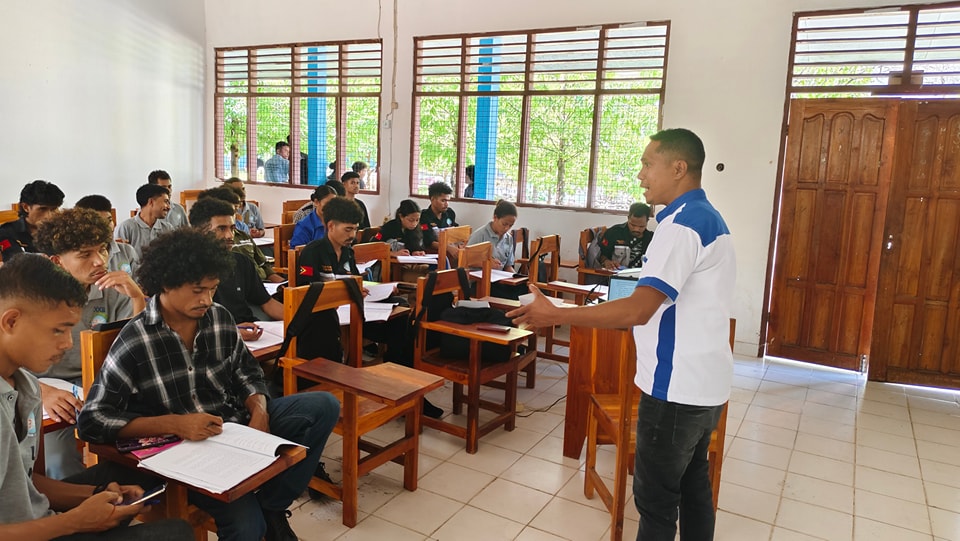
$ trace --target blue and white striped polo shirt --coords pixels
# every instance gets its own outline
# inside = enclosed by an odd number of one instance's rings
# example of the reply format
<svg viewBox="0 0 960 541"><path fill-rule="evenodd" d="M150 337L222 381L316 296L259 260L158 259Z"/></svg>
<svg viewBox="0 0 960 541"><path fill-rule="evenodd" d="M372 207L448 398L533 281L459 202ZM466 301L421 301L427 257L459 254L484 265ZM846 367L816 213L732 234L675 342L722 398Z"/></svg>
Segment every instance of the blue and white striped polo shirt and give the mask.
<svg viewBox="0 0 960 541"><path fill-rule="evenodd" d="M634 326L637 355L636 385L644 392L658 399L689 405L712 406L723 404L729 398L734 364L728 342L729 322L736 275L735 253L729 229L701 188L681 195L657 215L658 227L646 254L637 287L650 286L664 293L667 298L646 325Z"/></svg>

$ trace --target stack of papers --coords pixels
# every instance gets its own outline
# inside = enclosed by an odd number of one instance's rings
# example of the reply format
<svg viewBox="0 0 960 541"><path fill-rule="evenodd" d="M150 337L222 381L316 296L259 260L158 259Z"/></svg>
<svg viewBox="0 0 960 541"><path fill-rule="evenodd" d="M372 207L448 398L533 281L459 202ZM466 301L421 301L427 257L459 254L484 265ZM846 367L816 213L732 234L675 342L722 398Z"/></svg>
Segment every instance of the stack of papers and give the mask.
<svg viewBox="0 0 960 541"><path fill-rule="evenodd" d="M511 279L515 276L513 273L505 271L493 269L491 271L491 275L490 279L491 283L495 283L505 279ZM470 271L469 275L478 279L482 279L482 271L480 270Z"/></svg>
<svg viewBox="0 0 960 541"><path fill-rule="evenodd" d="M438 260L438 254L427 254L420 256L397 256L398 263L405 264L437 264Z"/></svg>
<svg viewBox="0 0 960 541"><path fill-rule="evenodd" d="M264 330L259 339L245 342L249 349L253 350L268 347L275 345L282 344L284 336L284 321L259 321L254 323Z"/></svg>
<svg viewBox="0 0 960 541"><path fill-rule="evenodd" d="M380 301L387 298L392 295L395 288L398 282L378 283L365 282L363 286L368 292L368 295L364 298L365 302L373 302Z"/></svg>
<svg viewBox="0 0 960 541"><path fill-rule="evenodd" d="M375 259L370 261L362 263L356 263L357 268L360 274L365 274L368 269L380 261Z"/></svg>
<svg viewBox="0 0 960 541"><path fill-rule="evenodd" d="M587 285L560 281L552 281L548 283L549 286L562 287L583 291L585 293L595 293L599 295L606 295L608 290L608 286L600 284L593 285L585 284Z"/></svg>
<svg viewBox="0 0 960 541"><path fill-rule="evenodd" d="M387 321L397 303L387 303L366 301L364 304L364 318L366 322ZM350 324L350 304L339 306L337 312L341 326Z"/></svg>
<svg viewBox="0 0 960 541"><path fill-rule="evenodd" d="M184 441L138 463L140 467L168 478L183 482L216 494L225 492L274 463L280 446L297 444L279 437L236 423L223 423L223 433L201 441Z"/></svg>

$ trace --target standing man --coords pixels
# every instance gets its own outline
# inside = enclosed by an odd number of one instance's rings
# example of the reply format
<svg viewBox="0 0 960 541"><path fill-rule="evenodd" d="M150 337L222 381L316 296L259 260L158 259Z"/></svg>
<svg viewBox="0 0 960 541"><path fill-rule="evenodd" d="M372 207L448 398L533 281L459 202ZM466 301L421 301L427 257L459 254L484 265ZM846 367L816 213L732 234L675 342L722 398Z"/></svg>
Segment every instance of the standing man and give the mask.
<svg viewBox="0 0 960 541"><path fill-rule="evenodd" d="M10 261L14 256L25 252L30 253L37 252L33 242L33 238L40 223L57 211L63 202L64 194L55 184L42 180L36 180L26 185L21 191L18 207L19 220L0 225L0 257L4 261Z"/></svg>
<svg viewBox="0 0 960 541"><path fill-rule="evenodd" d="M436 182L429 185L428 190L428 195L430 199L430 205L421 212L420 222L424 238L424 246L434 250L438 250L438 234L437 230L460 225L456 221L456 215L453 209L449 208L449 200L453 192L448 184L441 182Z"/></svg>
<svg viewBox="0 0 960 541"><path fill-rule="evenodd" d="M170 211L164 219L176 228L185 227L188 225L186 212L183 206L178 203L171 201L170 206ZM148 183L165 187L167 188L172 199L172 181L170 176L165 170L154 170L148 176Z"/></svg>
<svg viewBox="0 0 960 541"><path fill-rule="evenodd" d="M250 231L250 236L254 238L262 238L265 234L265 228L261 213L258 206L247 201L246 198L245 187L241 179L236 177L232 177L224 181L224 185L235 190L240 197L241 203L241 207L239 213L240 221L246 224Z"/></svg>
<svg viewBox="0 0 960 541"><path fill-rule="evenodd" d="M643 154L639 177L648 203L667 206L656 216L659 224L635 290L632 296L594 306L571 309L555 307L533 286L535 302L506 314L518 323L528 323L538 327L565 324L605 328L632 326L637 350L636 384L642 390L637 427L634 498L641 516L637 539L645 541L673 541L679 515L681 541L713 539L715 521L707 455L711 434L730 395L733 367L728 341L729 318L736 276L735 254L729 230L717 210L708 201L700 183L705 154L701 139L687 129L668 129L653 135Z"/></svg>
<svg viewBox="0 0 960 541"><path fill-rule="evenodd" d="M136 191L136 199L141 209L135 216L124 221L117 228L116 237L130 244L136 251L138 256L142 258L143 249L162 233L176 229L176 227L164 219L170 211L170 193L168 188L154 184L145 184Z"/></svg>
<svg viewBox="0 0 960 541"><path fill-rule="evenodd" d="M259 490L228 503L190 491L189 501L214 516L220 540L236 541L298 540L289 524L287 508L303 493L318 466L319 458L339 416L339 401L327 392L308 392L267 400L267 384L259 365L238 335L234 320L226 309L212 300L223 274L228 273L233 261L229 249L212 235L186 227L161 236L145 252L137 278L151 298L145 310L124 326L111 348L78 419L78 429L83 440L111 444L119 438L157 436L171 433L189 440L202 440L222 432L222 422L242 423L308 447L306 458L264 484Z"/></svg>
<svg viewBox="0 0 960 541"><path fill-rule="evenodd" d="M612 226L606 230L600 243L600 252L598 261L604 269L615 270L619 267L640 268L643 264L643 257L653 237L654 233L646 228L651 211L650 206L636 201L630 206L626 223Z"/></svg>
<svg viewBox="0 0 960 541"><path fill-rule="evenodd" d="M290 148L289 144L283 141L278 141L275 145L275 155L266 161L264 168L266 182L279 183L286 183L289 179L289 164Z"/></svg>

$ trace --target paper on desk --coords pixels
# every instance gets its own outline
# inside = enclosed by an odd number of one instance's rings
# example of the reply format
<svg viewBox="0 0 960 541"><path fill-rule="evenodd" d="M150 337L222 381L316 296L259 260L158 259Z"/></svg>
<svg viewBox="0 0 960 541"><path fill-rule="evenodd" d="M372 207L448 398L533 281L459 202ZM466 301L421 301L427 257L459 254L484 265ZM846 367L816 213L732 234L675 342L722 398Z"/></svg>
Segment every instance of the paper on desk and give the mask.
<svg viewBox="0 0 960 541"><path fill-rule="evenodd" d="M274 295L277 291L281 285L285 285L289 282L285 281L277 283L271 282L263 282L264 287L269 295Z"/></svg>
<svg viewBox="0 0 960 541"><path fill-rule="evenodd" d="M40 383L65 391L71 394L82 401L84 396L82 387L80 387L70 382L57 378L48 378L44 377L42 378L38 378ZM43 415L43 419L49 419L50 417L44 408Z"/></svg>
<svg viewBox="0 0 960 541"><path fill-rule="evenodd" d="M281 445L298 445L279 437L236 423L223 423L223 433L201 441L185 441L180 444L141 461L138 466L169 478L178 480L215 493L222 493L269 466L274 460Z"/></svg>
<svg viewBox="0 0 960 541"><path fill-rule="evenodd" d="M438 258L437 254L427 254L420 256L397 256L398 263L407 264L437 264Z"/></svg>
<svg viewBox="0 0 960 541"><path fill-rule="evenodd" d="M368 295L364 298L365 302L374 302L383 300L392 295L396 285L399 282L393 282L376 284L365 282L363 287L368 290Z"/></svg>
<svg viewBox="0 0 960 541"><path fill-rule="evenodd" d="M559 307L575 307L576 305L569 303L565 303L563 299L558 297L552 297L546 296L547 300L551 301L555 305ZM529 293L525 294L519 295L518 300L522 307L523 306L532 303L535 297L533 293Z"/></svg>
<svg viewBox="0 0 960 541"><path fill-rule="evenodd" d="M364 302L364 319L366 322L387 321L389 318L396 303ZM339 306L337 312L339 319L341 325L350 325L350 304Z"/></svg>
<svg viewBox="0 0 960 541"><path fill-rule="evenodd" d="M514 274L510 272L494 269L492 269L490 279L491 283L495 283L505 279L512 279L514 276ZM470 271L470 276L480 279L482 279L482 271L480 270Z"/></svg>
<svg viewBox="0 0 960 541"><path fill-rule="evenodd" d="M607 294L608 288L607 286L600 284L593 285L587 284L577 284L560 281L552 281L547 284L552 286L568 288L582 291L585 293L595 293L599 295L603 295Z"/></svg>
<svg viewBox="0 0 960 541"><path fill-rule="evenodd" d="M253 238L252 240L255 245L259 246L274 245L274 237L269 237L263 236L265 237Z"/></svg>
<svg viewBox="0 0 960 541"><path fill-rule="evenodd" d="M256 340L244 341L248 348L252 350L268 347L283 343L284 333L283 321L259 321L254 323L264 330L259 339Z"/></svg>
<svg viewBox="0 0 960 541"><path fill-rule="evenodd" d="M459 300L456 305L459 308L489 308L491 304L487 301L481 300Z"/></svg>
<svg viewBox="0 0 960 541"><path fill-rule="evenodd" d="M357 268L360 274L364 274L371 267L376 264L380 260L375 259L370 261L362 263L356 263Z"/></svg>

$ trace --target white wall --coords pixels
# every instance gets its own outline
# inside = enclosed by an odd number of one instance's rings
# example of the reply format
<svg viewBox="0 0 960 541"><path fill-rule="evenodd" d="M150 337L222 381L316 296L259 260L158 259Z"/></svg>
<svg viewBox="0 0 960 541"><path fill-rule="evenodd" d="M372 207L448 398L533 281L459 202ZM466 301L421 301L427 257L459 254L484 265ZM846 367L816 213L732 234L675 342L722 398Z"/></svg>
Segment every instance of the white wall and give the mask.
<svg viewBox="0 0 960 541"><path fill-rule="evenodd" d="M672 20L664 111L664 127L689 127L703 138L707 151L704 184L710 198L724 215L735 238L739 270L734 315L738 320L738 350L752 355L757 352L785 91L786 75L793 11L886 5L886 0L677 0L670 2L619 0L588 2L581 0L404 0L399 2L396 110L392 130L381 129L381 177L387 189L379 198L365 197L374 222L408 196L413 37L422 35L528 29L667 19ZM378 1L284 0L264 4L255 0L206 0L208 58L212 58L212 46L222 46L377 37ZM574 258L579 231L589 226L620 222L616 216L557 210L520 209L518 224L529 228L533 236L558 232L564 240L564 258ZM281 200L306 197L304 191L288 188L250 186L247 193L262 202L268 219L279 216ZM393 29L391 0L385 0L380 31L384 39L384 114L389 110ZM478 226L488 220L493 208L486 204L456 202L455 207L462 223ZM208 147L205 157L206 174L212 178L214 152ZM212 69L207 71L207 107L212 108ZM206 141L213 141L212 117L207 122ZM256 20L242 14L249 9L259 10ZM719 174L714 166L723 161L726 170Z"/></svg>
<svg viewBox="0 0 960 541"><path fill-rule="evenodd" d="M111 198L121 216L136 206L134 194L152 169L164 168L173 176L175 191L201 185L203 170L204 75L205 66L203 5L193 0L58 0L32 0L28 2L4 1L0 23L0 162L0 205L4 208L18 200L22 185L37 178L52 181L64 190L68 207L85 194L99 193Z"/></svg>

